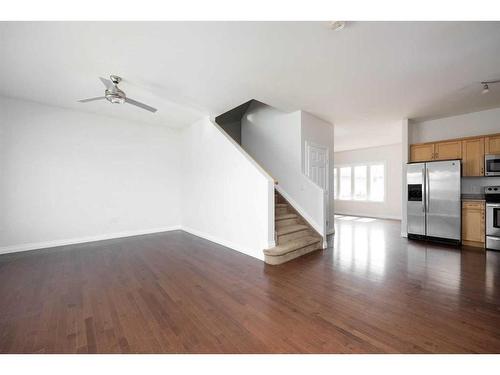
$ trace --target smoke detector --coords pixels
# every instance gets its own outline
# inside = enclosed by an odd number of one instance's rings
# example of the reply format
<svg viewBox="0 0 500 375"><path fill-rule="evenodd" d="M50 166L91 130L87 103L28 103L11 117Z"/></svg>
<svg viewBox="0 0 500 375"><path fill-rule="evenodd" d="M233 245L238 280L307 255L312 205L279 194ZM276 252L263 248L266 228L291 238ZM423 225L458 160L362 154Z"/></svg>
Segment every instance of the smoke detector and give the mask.
<svg viewBox="0 0 500 375"><path fill-rule="evenodd" d="M335 31L339 31L343 29L344 29L346 22L344 21L331 21L330 26L331 29Z"/></svg>

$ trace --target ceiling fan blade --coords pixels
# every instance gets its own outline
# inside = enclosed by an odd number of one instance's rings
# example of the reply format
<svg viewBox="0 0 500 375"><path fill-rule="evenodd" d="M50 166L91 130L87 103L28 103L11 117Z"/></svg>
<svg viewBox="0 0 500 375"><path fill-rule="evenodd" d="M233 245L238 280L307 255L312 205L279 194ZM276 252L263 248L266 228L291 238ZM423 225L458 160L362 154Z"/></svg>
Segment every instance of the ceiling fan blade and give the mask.
<svg viewBox="0 0 500 375"><path fill-rule="evenodd" d="M106 88L107 89L111 89L115 86L114 85L110 80L100 77L99 78Z"/></svg>
<svg viewBox="0 0 500 375"><path fill-rule="evenodd" d="M89 102L105 99L105 97L93 97L95 98L91 98L79 100L77 101L83 103Z"/></svg>
<svg viewBox="0 0 500 375"><path fill-rule="evenodd" d="M125 102L129 104L134 105L149 111L154 113L158 110L157 109L142 103L129 98L126 98Z"/></svg>

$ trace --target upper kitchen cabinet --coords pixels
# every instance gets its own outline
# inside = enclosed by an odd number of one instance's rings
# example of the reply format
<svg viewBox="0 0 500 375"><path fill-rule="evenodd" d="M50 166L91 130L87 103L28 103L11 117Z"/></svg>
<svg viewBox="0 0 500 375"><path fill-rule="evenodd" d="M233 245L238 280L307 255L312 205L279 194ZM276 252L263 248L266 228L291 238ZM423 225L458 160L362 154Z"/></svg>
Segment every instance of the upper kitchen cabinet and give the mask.
<svg viewBox="0 0 500 375"><path fill-rule="evenodd" d="M484 176L484 154L500 154L500 134L493 134L474 137L470 137L458 139L451 139L427 143L413 144L410 145L410 162L421 162L441 160L463 159L463 176Z"/></svg>
<svg viewBox="0 0 500 375"><path fill-rule="evenodd" d="M485 138L485 153L488 154L500 154L500 134L496 135L494 135L486 137Z"/></svg>
<svg viewBox="0 0 500 375"><path fill-rule="evenodd" d="M462 147L460 139L455 141L449 141L439 142L434 144L434 156L433 160L443 160L462 159Z"/></svg>
<svg viewBox="0 0 500 375"><path fill-rule="evenodd" d="M475 138L471 139L466 139L462 141L462 176L484 176L484 168L485 138Z"/></svg>
<svg viewBox="0 0 500 375"><path fill-rule="evenodd" d="M416 162L433 160L434 154L434 144L430 143L431 144L415 144L410 146L410 161L412 162Z"/></svg>

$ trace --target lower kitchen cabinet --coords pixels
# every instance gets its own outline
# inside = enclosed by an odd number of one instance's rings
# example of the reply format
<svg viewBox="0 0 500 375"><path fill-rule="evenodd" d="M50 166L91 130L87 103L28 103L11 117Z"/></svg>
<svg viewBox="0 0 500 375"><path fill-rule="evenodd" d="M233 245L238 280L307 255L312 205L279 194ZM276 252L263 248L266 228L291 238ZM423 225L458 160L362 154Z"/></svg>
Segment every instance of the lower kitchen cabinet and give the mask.
<svg viewBox="0 0 500 375"><path fill-rule="evenodd" d="M462 241L463 245L484 248L485 246L485 202L480 200L464 200L462 203Z"/></svg>

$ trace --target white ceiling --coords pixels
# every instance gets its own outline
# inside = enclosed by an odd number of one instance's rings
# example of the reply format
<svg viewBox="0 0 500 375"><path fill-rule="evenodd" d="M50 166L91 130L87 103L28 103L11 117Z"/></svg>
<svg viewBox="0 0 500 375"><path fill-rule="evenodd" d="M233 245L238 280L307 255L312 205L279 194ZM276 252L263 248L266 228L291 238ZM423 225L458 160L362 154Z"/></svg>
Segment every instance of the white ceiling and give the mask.
<svg viewBox="0 0 500 375"><path fill-rule="evenodd" d="M0 95L23 98L64 107L102 113L134 120L176 127L190 123L204 114L215 116L250 99L256 99L287 111L303 109L335 124L337 151L399 142L401 118L431 118L468 112L500 106L500 85L493 87L489 95L481 95L478 81L500 78L500 22L349 22L344 30L337 32L330 30L327 22L41 22L1 22L0 27ZM120 75L126 79L121 86L128 96L156 107L160 110L154 115L130 106L112 105L106 102L79 104L77 99L102 95L103 88L97 76Z"/></svg>

